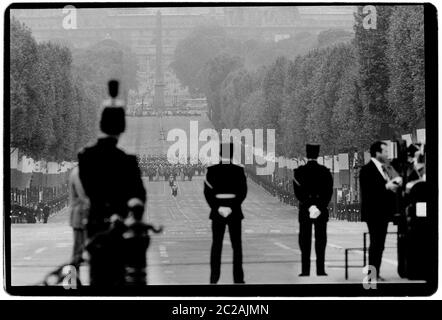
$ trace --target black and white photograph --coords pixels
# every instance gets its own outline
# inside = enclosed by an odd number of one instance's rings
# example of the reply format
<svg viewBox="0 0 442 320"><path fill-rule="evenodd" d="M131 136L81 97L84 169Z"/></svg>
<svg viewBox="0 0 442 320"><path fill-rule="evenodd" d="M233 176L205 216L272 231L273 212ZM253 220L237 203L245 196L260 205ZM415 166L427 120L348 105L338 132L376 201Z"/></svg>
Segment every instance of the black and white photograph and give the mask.
<svg viewBox="0 0 442 320"><path fill-rule="evenodd" d="M101 295L194 296L429 296L437 290L438 256L438 166L437 32L436 9L431 4L285 3L14 3L4 11L4 269L5 289L11 294ZM247 314L266 314L265 305L245 307Z"/></svg>

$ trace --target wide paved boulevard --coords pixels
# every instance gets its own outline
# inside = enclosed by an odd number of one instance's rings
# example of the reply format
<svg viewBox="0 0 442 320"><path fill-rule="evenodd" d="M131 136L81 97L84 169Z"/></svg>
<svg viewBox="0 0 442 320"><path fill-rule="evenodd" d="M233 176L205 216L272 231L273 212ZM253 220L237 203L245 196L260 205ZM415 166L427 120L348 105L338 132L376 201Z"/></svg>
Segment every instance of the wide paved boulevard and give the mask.
<svg viewBox="0 0 442 320"><path fill-rule="evenodd" d="M362 233L366 231L365 223L335 221L330 221L328 225L328 242L326 256L328 277L315 277L314 249L312 253L312 276L308 278L299 278L300 268L300 254L297 237L298 227L296 208L282 203L248 178L249 191L243 206L245 218L243 222L243 245L245 280L249 284L287 284L313 282L337 283L362 282L363 277L362 268L351 268L348 281L344 277L344 247L362 247ZM145 218L150 223L164 226L164 233L154 236L148 252L148 272L150 284L208 284L210 270L209 263L211 240L211 226L208 218L209 210L203 195L203 176L197 176L191 181L178 181L179 192L176 198L172 196L167 181L150 181L144 178L145 185L148 192L148 205ZM11 229L12 275L12 285L34 285L39 283L46 273L70 259L72 244L72 232L68 225L68 210L66 209L51 217L48 224L14 224ZM210 126L210 122L204 117L185 118L181 117L166 117L160 118L146 117L142 118L128 118L128 131L122 138L120 145L130 153L149 154L164 152L170 143L160 139L161 127L167 136L168 129L181 128L189 132L189 120L199 120L199 131ZM383 277L392 282L401 281L396 272L396 236L389 235L386 244L387 248L384 255L382 271ZM223 249L221 283L232 283L232 254L228 232L226 232ZM362 256L360 252L350 254L351 264L361 264ZM81 278L87 283L87 265L81 268ZM396 228L390 225L391 232Z"/></svg>

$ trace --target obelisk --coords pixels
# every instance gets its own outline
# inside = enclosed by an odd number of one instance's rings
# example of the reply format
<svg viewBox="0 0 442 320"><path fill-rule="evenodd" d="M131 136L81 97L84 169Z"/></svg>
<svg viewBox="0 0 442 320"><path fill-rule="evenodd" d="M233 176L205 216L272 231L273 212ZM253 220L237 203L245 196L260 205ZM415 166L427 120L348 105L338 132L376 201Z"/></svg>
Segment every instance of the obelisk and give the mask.
<svg viewBox="0 0 442 320"><path fill-rule="evenodd" d="M156 41L155 39L156 47L156 67L155 74L154 97L154 108L158 110L163 109L165 104L164 99L164 86L165 88L162 66L162 29L161 12L157 10L156 19Z"/></svg>

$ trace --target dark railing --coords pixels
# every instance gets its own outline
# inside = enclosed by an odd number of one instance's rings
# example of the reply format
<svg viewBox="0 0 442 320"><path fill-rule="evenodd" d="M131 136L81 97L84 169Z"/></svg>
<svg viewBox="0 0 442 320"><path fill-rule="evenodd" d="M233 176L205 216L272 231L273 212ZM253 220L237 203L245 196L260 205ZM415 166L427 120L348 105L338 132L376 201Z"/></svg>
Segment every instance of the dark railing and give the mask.
<svg viewBox="0 0 442 320"><path fill-rule="evenodd" d="M348 280L348 268L362 268L366 266L367 264L367 248L368 240L367 236L370 234L368 232L364 232L363 235L363 247L361 248L345 248L345 279ZM363 264L361 265L349 265L348 262L348 253L351 251L362 251L363 255ZM397 232L387 232L387 234L397 234ZM387 248L397 248L395 247L384 247Z"/></svg>

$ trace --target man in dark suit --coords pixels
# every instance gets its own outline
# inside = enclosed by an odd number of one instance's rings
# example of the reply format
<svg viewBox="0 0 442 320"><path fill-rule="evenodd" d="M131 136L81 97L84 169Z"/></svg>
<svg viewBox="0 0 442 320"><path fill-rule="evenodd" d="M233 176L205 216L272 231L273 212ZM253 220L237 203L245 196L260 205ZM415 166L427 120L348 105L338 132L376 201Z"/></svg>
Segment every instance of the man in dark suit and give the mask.
<svg viewBox="0 0 442 320"><path fill-rule="evenodd" d="M311 239L312 231L312 224L315 228L316 270L318 276L327 276L324 265L325 261L325 252L327 239L326 228L328 220L328 205L331 199L333 192L333 179L329 169L324 166L317 163L317 158L319 154L319 145L313 145L307 144L306 149L308 161L306 164L294 170L294 191L296 196L299 201L299 243L301 251L302 261L302 271L300 276L310 276L310 270Z"/></svg>
<svg viewBox="0 0 442 320"><path fill-rule="evenodd" d="M385 165L388 158L388 153L387 144L377 140L370 148L371 160L361 168L360 175L361 209L361 219L367 223L370 238L369 257L369 265L375 268L376 273L378 280L383 280L380 276L380 269L383 251L389 222L392 218L394 213L395 193L400 186L401 181L390 179Z"/></svg>
<svg viewBox="0 0 442 320"><path fill-rule="evenodd" d="M233 273L234 283L244 283L244 274L242 266L242 251L241 228L241 221L244 217L242 212L241 205L245 198L247 193L247 183L243 167L232 164L233 152L233 143L222 144L220 150L221 162L208 168L204 185L204 193L206 200L211 208L210 217L212 221L212 238L211 257L210 261L211 267L210 283L215 284L219 281L220 273L222 245L226 226L228 226L233 250Z"/></svg>
<svg viewBox="0 0 442 320"><path fill-rule="evenodd" d="M104 135L93 146L87 147L78 154L79 164L79 176L86 195L90 201L89 214L86 226L87 236L90 240L102 233L107 232L111 225L111 220L124 219L128 213L127 203L129 199L138 198L144 204L146 200L146 195L136 157L132 155L128 155L117 147L118 139L125 129L125 112L123 108L110 106L103 109L100 124L100 129ZM119 261L117 247L115 250L95 250L96 254L90 254L90 265L91 285L100 286L119 285L122 281L122 261ZM111 252L111 256L107 255Z"/></svg>

